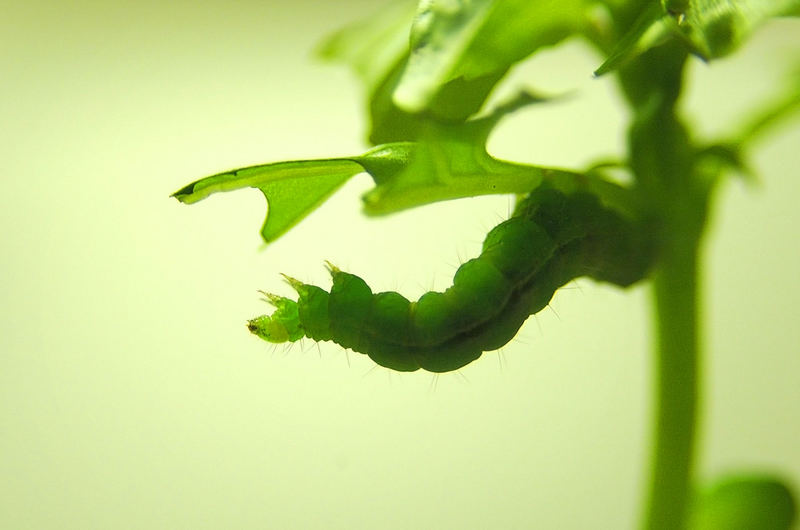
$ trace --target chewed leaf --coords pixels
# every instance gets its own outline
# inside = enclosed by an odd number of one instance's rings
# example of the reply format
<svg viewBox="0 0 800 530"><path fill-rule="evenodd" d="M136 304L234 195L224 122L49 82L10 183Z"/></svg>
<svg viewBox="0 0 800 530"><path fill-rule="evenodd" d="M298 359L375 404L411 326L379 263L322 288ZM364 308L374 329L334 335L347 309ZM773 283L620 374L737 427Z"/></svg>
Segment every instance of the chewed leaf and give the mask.
<svg viewBox="0 0 800 530"><path fill-rule="evenodd" d="M490 194L526 194L544 182L565 192L588 191L596 194L607 204L623 211L633 212L639 208L631 202L633 195L628 190L606 180L597 172L585 173L564 169L516 163L497 159L486 151L486 141L491 131L502 118L524 106L551 99L529 92L522 92L498 106L486 116L457 124L429 123L419 141L388 144L377 147L358 159L375 181L376 186L363 196L365 213L369 215L382 215L438 201Z"/></svg>
<svg viewBox="0 0 800 530"><path fill-rule="evenodd" d="M499 72L468 80L461 78L454 79L440 86L435 96L428 104L425 112L415 113L399 108L394 100L393 95L407 63L408 54L397 64L390 74L370 96L369 109L371 124L369 139L372 144L415 140L419 138L429 126L435 126L439 123L462 123L480 110L494 87L506 72Z"/></svg>
<svg viewBox="0 0 800 530"><path fill-rule="evenodd" d="M624 211L635 211L629 191L594 174L509 162L494 158L486 150L485 145L489 132L502 117L524 105L544 100L541 96L521 92L517 97L499 106L487 116L460 124L429 124L423 138L415 142L396 142L378 146L359 156L343 158L282 162L247 167L213 175L189 184L172 195L183 203L193 204L215 193L250 187L259 189L266 197L269 209L260 234L267 243L274 241L316 208L351 176L366 171L374 179L375 187L363 196L364 212L368 215L383 215L439 201L494 194L524 194L546 182L563 191L590 191L602 198L605 203Z"/></svg>
<svg viewBox="0 0 800 530"><path fill-rule="evenodd" d="M403 155L405 159L403 164L392 167L375 168L369 159L361 160L375 180L377 186L363 196L365 212L370 215L381 215L439 201L486 194L523 193L539 185L548 169L502 161L491 157L486 151L483 142L475 142L475 134L481 131L468 127L451 128L442 125L434 131L429 131L425 141L402 144L407 150ZM388 144L377 148L370 153L377 153L393 150L398 144Z"/></svg>
<svg viewBox="0 0 800 530"><path fill-rule="evenodd" d="M248 187L260 189L268 202L268 213L261 230L262 238L268 243L274 241L315 209L349 178L356 174L364 171L362 166L350 159L332 159L280 162L246 167L213 175L194 182L175 192L172 196L184 203L191 204L199 201L216 192L229 191Z"/></svg>
<svg viewBox="0 0 800 530"><path fill-rule="evenodd" d="M272 242L316 208L351 176L366 171L374 179L375 187L363 196L364 210L367 215L383 215L439 201L493 194L526 194L545 181L564 191L590 190L604 196L602 179L568 170L514 163L493 158L486 150L486 141L490 132L503 117L521 107L549 99L536 94L522 92L483 117L456 124L429 122L419 140L414 142L397 142L380 145L359 156L327 159L281 162L247 167L210 176L190 184L172 195L182 202L189 204L197 202L214 193L249 187L260 189L268 201L269 209L261 233L266 242ZM623 196L631 196L623 190Z"/></svg>
<svg viewBox="0 0 800 530"><path fill-rule="evenodd" d="M488 194L524 194L535 188L545 180L553 179L567 181L583 178L573 171L514 163L495 158L486 151L486 139L497 123L505 116L524 106L549 100L537 94L522 92L515 97L498 106L489 115L462 123L452 124L430 122L417 142L395 143L377 147L358 159L375 180L376 187L364 195L364 210L369 215L382 215L438 201ZM393 164L386 163L393 159Z"/></svg>
<svg viewBox="0 0 800 530"><path fill-rule="evenodd" d="M514 64L542 47L555 44L568 36L584 22L583 0L508 0L501 2L486 0L475 0L471 2L449 2L441 0L428 0L421 3L411 31L411 55L394 94L394 102L407 111L416 112L431 108L431 103L445 84L458 79L469 81L489 76L501 76Z"/></svg>
<svg viewBox="0 0 800 530"><path fill-rule="evenodd" d="M690 528L694 530L732 530L736 529L789 530L797 515L797 505L790 489L784 482L777 478L765 475L743 475L730 477L719 481L698 497L692 514Z"/></svg>
<svg viewBox="0 0 800 530"><path fill-rule="evenodd" d="M364 197L365 212L370 215L382 215L438 201L488 194L524 193L539 184L546 169L500 161L488 156L483 146L483 135L488 133L476 125L471 127L453 129L459 133L444 134L425 142L398 142L379 146L359 156L344 158L282 162L247 167L217 174L195 181L171 195L185 204L193 204L215 193L250 187L259 189L266 197L269 209L260 234L267 243L274 241L315 209L349 178L366 170L373 178L377 186Z"/></svg>

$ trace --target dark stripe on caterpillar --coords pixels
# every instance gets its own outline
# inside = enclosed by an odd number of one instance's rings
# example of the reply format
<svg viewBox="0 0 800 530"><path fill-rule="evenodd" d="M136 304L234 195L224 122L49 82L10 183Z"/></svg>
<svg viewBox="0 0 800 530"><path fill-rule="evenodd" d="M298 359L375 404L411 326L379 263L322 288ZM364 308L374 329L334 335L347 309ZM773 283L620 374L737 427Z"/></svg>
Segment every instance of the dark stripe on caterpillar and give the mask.
<svg viewBox="0 0 800 530"><path fill-rule="evenodd" d="M452 286L442 292L427 292L413 303L396 292L373 293L362 279L328 264L332 279L331 292L285 277L298 294L298 301L272 295L266 299L277 308L273 314L260 316L248 322L249 331L270 342L285 342L307 337L317 341L332 341L343 347L366 354L378 364L397 371L413 371L420 368L433 372L444 372L458 369L481 356L484 351L496 350L511 340L528 317L546 307L557 289L573 279L582 276L626 286L645 277L651 261L651 246L639 224L600 204L596 196L581 191L568 195L551 188L538 188L518 204L512 217L493 228L484 239L480 256L463 263L455 273Z"/></svg>

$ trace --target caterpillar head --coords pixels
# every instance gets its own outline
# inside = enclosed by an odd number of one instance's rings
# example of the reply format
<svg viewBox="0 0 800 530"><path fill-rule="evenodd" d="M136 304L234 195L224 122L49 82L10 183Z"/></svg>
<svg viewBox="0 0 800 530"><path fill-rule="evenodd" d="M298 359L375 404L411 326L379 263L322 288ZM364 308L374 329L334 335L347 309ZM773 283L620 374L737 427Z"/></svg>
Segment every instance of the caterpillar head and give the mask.
<svg viewBox="0 0 800 530"><path fill-rule="evenodd" d="M249 331L264 340L274 343L293 342L303 337L304 333L299 321L297 303L290 299L263 292L266 301L277 308L272 315L263 315L248 321L247 326Z"/></svg>

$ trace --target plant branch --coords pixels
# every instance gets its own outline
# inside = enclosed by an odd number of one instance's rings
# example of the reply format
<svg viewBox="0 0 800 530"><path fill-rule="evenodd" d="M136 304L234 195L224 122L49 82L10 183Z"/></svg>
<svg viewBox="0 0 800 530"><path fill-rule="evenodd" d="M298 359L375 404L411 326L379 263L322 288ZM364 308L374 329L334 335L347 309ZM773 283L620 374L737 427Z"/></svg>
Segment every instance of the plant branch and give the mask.
<svg viewBox="0 0 800 530"><path fill-rule="evenodd" d="M620 71L621 86L634 112L634 119L629 132L630 162L658 250L657 265L653 273L654 319L655 324L653 448L648 496L642 527L648 530L679 530L685 528L692 484L692 471L699 390L698 366L700 362L698 296L699 251L713 179L709 180L696 163L696 150L676 110L682 89L682 79L687 53L678 46L664 45L647 52Z"/></svg>
<svg viewBox="0 0 800 530"><path fill-rule="evenodd" d="M663 249L661 264L653 279L656 358L654 364L655 402L655 415L649 496L643 527L649 530L685 528L690 493L699 386L698 366L699 361L698 314L698 263L697 242L687 238L676 238Z"/></svg>

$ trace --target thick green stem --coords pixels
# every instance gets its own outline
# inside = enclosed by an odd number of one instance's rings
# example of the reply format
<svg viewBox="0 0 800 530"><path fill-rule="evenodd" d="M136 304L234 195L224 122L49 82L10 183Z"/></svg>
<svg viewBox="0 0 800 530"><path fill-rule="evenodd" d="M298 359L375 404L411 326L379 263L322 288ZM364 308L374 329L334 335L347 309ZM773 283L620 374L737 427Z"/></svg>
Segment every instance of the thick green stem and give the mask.
<svg viewBox="0 0 800 530"><path fill-rule="evenodd" d="M649 530L664 529L674 530L685 528L691 485L699 387L698 365L699 361L698 316L698 266L697 241L690 238L678 238L665 248L661 264L653 280L657 356L654 364L655 394L655 417L652 462L648 502L643 527Z"/></svg>
<svg viewBox="0 0 800 530"><path fill-rule="evenodd" d="M637 180L637 189L642 198L658 250L658 260L653 276L653 286L656 333L654 363L655 389L652 467L643 527L648 530L680 530L685 528L692 484L692 470L699 390L698 276L699 266L699 251L712 184L696 164L696 150L676 110L682 89L682 76L687 54L680 46L667 44L651 50L620 71L622 89L635 113L629 133L630 161Z"/></svg>

